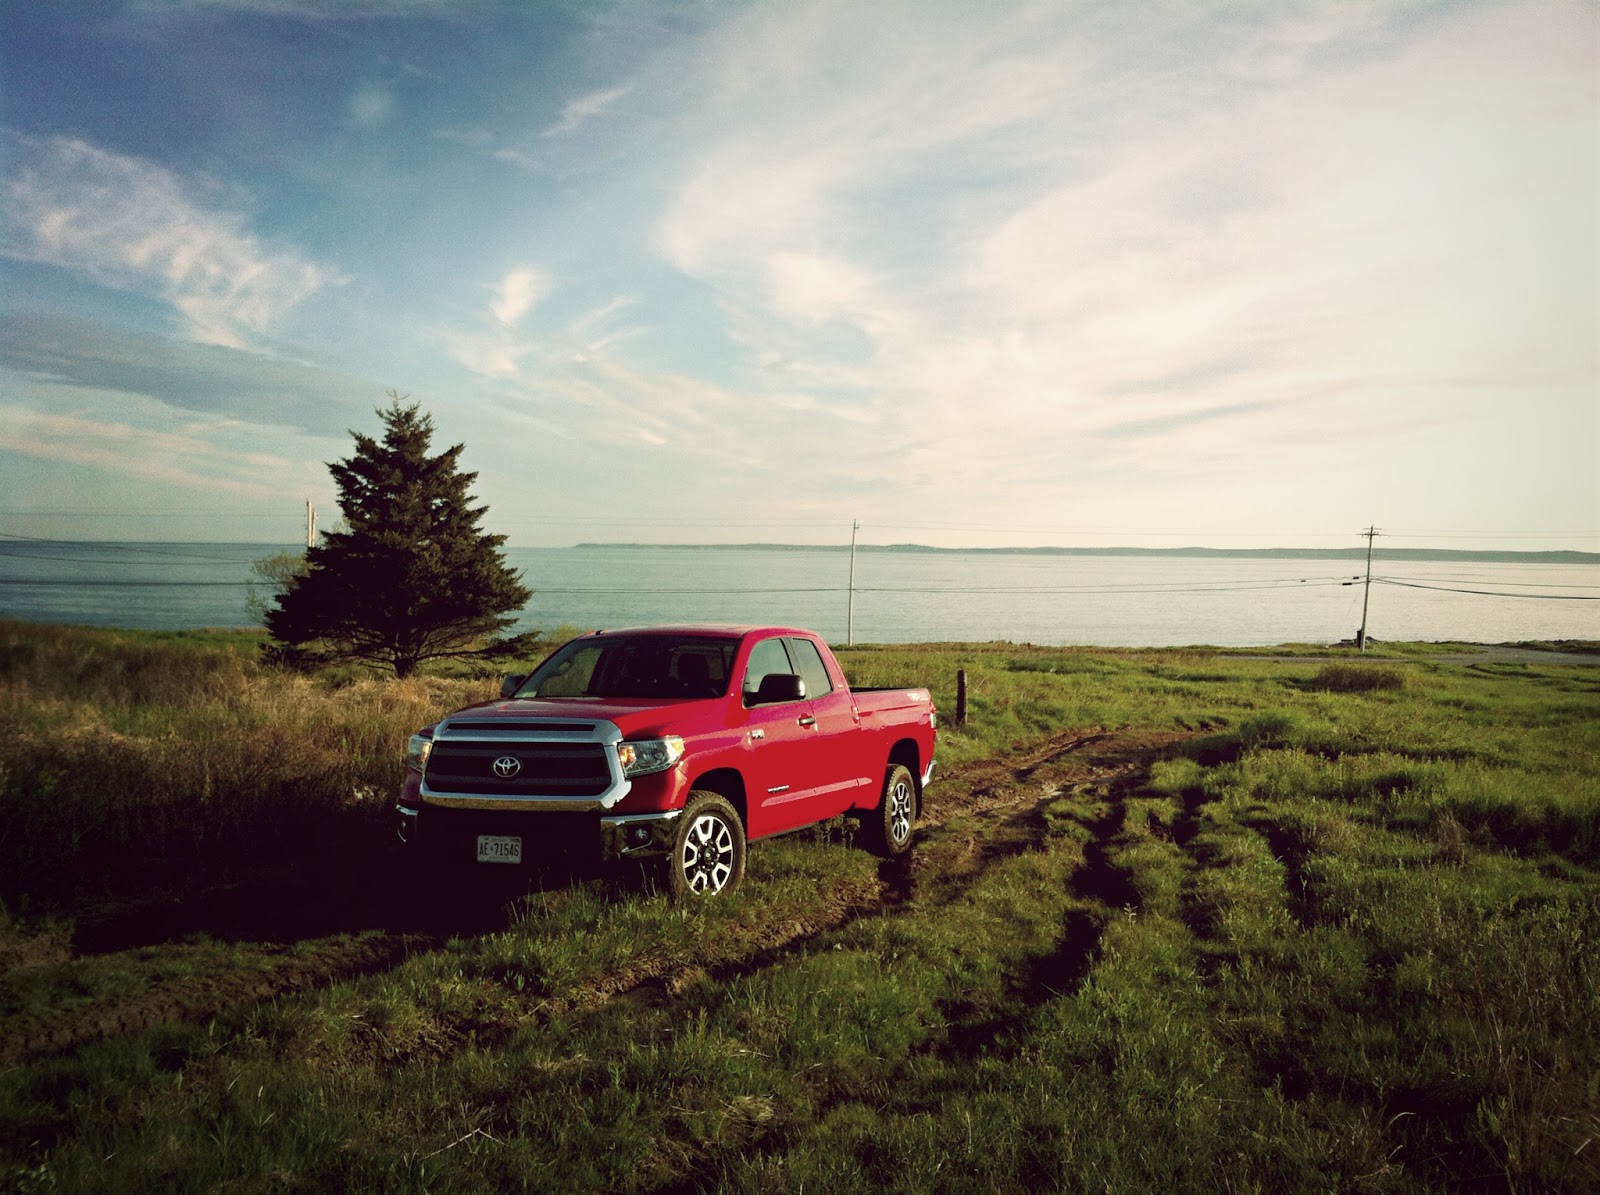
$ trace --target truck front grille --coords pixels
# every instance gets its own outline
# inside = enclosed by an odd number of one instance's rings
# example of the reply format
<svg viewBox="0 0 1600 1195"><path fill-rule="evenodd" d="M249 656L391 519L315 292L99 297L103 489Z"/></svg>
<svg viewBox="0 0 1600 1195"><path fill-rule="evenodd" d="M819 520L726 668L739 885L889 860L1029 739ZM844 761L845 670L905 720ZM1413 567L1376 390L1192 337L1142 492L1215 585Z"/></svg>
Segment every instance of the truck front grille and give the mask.
<svg viewBox="0 0 1600 1195"><path fill-rule="evenodd" d="M604 744L584 743L445 741L434 744L427 767L426 784L433 792L498 796L551 796L586 797L602 795L612 783Z"/></svg>

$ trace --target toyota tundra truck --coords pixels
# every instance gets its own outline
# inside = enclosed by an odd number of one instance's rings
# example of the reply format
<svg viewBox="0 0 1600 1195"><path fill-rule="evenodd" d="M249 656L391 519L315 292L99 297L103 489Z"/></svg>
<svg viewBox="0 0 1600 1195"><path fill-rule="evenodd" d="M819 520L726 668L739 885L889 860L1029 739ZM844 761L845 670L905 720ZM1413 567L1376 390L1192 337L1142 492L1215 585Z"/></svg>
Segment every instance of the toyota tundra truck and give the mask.
<svg viewBox="0 0 1600 1195"><path fill-rule="evenodd" d="M889 857L907 850L934 767L937 710L926 688L851 689L827 644L812 632L790 628L705 625L592 632L563 645L530 674L505 677L500 699L461 709L410 738L398 809L399 837L410 849L471 866L530 866L592 851L607 859L644 859L661 871L672 897L688 900L734 889L743 879L747 843L848 814L859 819L867 846Z"/></svg>

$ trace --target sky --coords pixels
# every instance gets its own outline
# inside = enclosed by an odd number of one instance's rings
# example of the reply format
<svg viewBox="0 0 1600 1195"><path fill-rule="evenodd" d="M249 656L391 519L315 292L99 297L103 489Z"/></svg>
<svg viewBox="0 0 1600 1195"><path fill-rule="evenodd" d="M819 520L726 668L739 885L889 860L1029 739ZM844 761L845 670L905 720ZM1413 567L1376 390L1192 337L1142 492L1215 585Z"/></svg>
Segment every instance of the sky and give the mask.
<svg viewBox="0 0 1600 1195"><path fill-rule="evenodd" d="M1590 3L1273 3L882 0L784 3L412 0L44 0L0 5L0 535L72 539L295 542L311 500L324 527L338 515L327 463L346 457L396 391L433 415L437 449L462 442L488 529L527 547L592 542L849 542L987 546L1356 546L1371 525L1405 546L1600 549L1600 244L1600 10Z"/></svg>

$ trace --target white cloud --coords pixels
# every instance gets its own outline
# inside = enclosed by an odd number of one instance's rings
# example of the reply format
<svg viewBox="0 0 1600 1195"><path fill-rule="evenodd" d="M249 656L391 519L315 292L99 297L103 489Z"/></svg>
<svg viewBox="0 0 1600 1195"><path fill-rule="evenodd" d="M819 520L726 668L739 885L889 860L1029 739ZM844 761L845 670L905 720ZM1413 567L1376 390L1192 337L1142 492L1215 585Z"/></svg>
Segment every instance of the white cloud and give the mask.
<svg viewBox="0 0 1600 1195"><path fill-rule="evenodd" d="M86 320L22 313L0 322L0 366L16 371L14 377L30 379L45 391L116 396L102 400L124 405L128 395L137 395L170 409L250 425L301 429L316 434L338 433L372 406L383 385L324 367L219 346L171 340L146 333L131 333Z"/></svg>
<svg viewBox="0 0 1600 1195"><path fill-rule="evenodd" d="M524 171L531 172L541 169L543 165L541 160L519 149L512 147L504 147L493 152L492 157L496 160L515 166Z"/></svg>
<svg viewBox="0 0 1600 1195"><path fill-rule="evenodd" d="M436 334L449 356L469 371L482 377L501 379L515 378L521 370L523 361L535 351L535 344L518 339L510 329L501 327L472 330L444 329Z"/></svg>
<svg viewBox="0 0 1600 1195"><path fill-rule="evenodd" d="M355 128L370 128L388 123L395 109L396 101L393 91L384 85L369 84L361 87L350 97L346 109L348 122Z"/></svg>
<svg viewBox="0 0 1600 1195"><path fill-rule="evenodd" d="M871 275L849 262L827 258L820 255L781 251L772 256L770 263L772 292L776 308L813 323L822 323L838 315L860 313L866 304L871 286Z"/></svg>
<svg viewBox="0 0 1600 1195"><path fill-rule="evenodd" d="M4 211L10 230L6 251L12 257L82 272L110 288L160 295L183 315L187 337L205 343L239 348L275 328L294 307L324 287L346 281L337 271L306 261L289 251L272 252L244 230L244 219L236 213L208 210L194 202L174 174L144 160L106 152L81 141L58 138L42 143L12 138L15 165L5 188Z"/></svg>
<svg viewBox="0 0 1600 1195"><path fill-rule="evenodd" d="M779 249L837 255L839 245L875 235L894 245L964 187L965 174L1034 158L1056 124L1051 111L1071 91L1082 54L1061 29L1041 28L1035 9L943 9L934 15L917 6L884 5L847 11L823 4L758 9L716 30L665 70L704 81L680 120L708 139L681 152L689 170L659 222L655 240L668 260L687 272L713 277Z"/></svg>
<svg viewBox="0 0 1600 1195"><path fill-rule="evenodd" d="M655 227L655 244L667 262L714 290L746 362L754 422L793 431L853 478L887 474L863 435L840 443L836 424L780 424L771 396L787 387L856 405L868 427L903 439L898 461L928 480L976 470L1002 490L1058 486L1093 453L1127 471L1183 473L1199 453L1222 469L1264 470L1288 442L1333 443L1450 415L1459 377L1468 372L1505 395L1593 376L1594 157L1592 55L1578 8L1472 10L1429 21L1374 6L1238 13L1031 6L984 14L881 6L870 14L826 5L752 10L693 47L706 79L682 116L684 170Z"/></svg>
<svg viewBox="0 0 1600 1195"><path fill-rule="evenodd" d="M559 121L545 130L542 135L546 137L566 136L578 130L583 125L601 114L619 100L630 94L634 89L634 84L630 83L611 88L592 92L568 101L564 104Z"/></svg>
<svg viewBox="0 0 1600 1195"><path fill-rule="evenodd" d="M668 445L689 459L704 463L707 459L748 466L757 459L737 427L749 410L746 396L696 377L660 370L642 370L602 351L594 351L577 360L552 360L543 364L535 383L524 387L525 401L542 416L577 439L609 445L625 440L657 446Z"/></svg>
<svg viewBox="0 0 1600 1195"><path fill-rule="evenodd" d="M581 315L570 324L568 330L571 336L594 347L600 347L628 333L627 331L605 331L612 317L636 304L637 296L626 295L616 297Z"/></svg>
<svg viewBox="0 0 1600 1195"><path fill-rule="evenodd" d="M382 243L359 353L399 356L426 376L431 351L477 375L438 382L455 399L513 412L553 438L544 466L603 455L641 508L667 495L711 508L779 503L773 478L797 478L784 509L857 502L875 521L933 519L946 502L984 518L1052 518L1103 504L1137 520L1238 526L1228 505L1249 502L1311 512L1351 488L1372 459L1396 464L1381 483L1429 491L1430 510L1477 491L1425 438L1451 428L1465 460L1544 453L1515 412L1536 409L1569 462L1574 428L1593 432L1595 165L1592 5L1139 5L802 2L700 9L656 26L633 10L603 17L508 88L497 75L451 96L401 206L434 241ZM259 338L331 278L296 255L262 246L228 205L149 166L64 142L32 147L10 198L12 252L167 298L199 337L225 344ZM572 98L552 123L549 79L594 77L595 63L634 82ZM406 310L378 310L379 276L403 259L426 260L428 285L387 289ZM105 379L127 368L110 350L76 362L74 378ZM199 394L213 368L207 353L181 376ZM416 345L383 340L384 329L430 327ZM338 167L311 157L293 192ZM12 350L32 370L56 339ZM466 292L466 314L423 307Z"/></svg>
<svg viewBox="0 0 1600 1195"><path fill-rule="evenodd" d="M679 191L657 230L657 242L667 260L688 274L713 277L732 269L745 269L753 257L769 255L774 249L813 242L815 231L832 224L828 194L846 175L843 165L825 154L808 156L797 151L779 155L742 141L716 148Z"/></svg>
<svg viewBox="0 0 1600 1195"><path fill-rule="evenodd" d="M618 325L616 317L637 303L636 295L615 296L558 324L547 320L530 329L526 318L554 291L554 281L546 272L525 264L509 269L492 290L494 299L472 327L441 327L434 333L451 358L471 372L490 379L526 382L542 378L545 370L557 370L574 365L597 365L612 358L614 345L640 332L638 326Z"/></svg>
<svg viewBox="0 0 1600 1195"><path fill-rule="evenodd" d="M493 315L502 325L514 325L537 303L550 292L551 282L547 275L532 266L519 265L510 269L494 288L494 298L490 306Z"/></svg>
<svg viewBox="0 0 1600 1195"><path fill-rule="evenodd" d="M154 405L132 394L125 396L116 413L98 414L94 395L79 395L85 404L76 410L48 411L12 403L0 404L0 436L7 451L41 460L101 470L113 477L158 482L215 496L264 500L280 498L287 477L303 484L319 480L307 465L270 453L241 451L237 426L222 422L175 420Z"/></svg>
<svg viewBox="0 0 1600 1195"><path fill-rule="evenodd" d="M548 295L553 286L552 279L543 271L526 263L510 267L497 282L488 287L493 297L474 328L442 328L436 333L447 353L458 363L479 376L498 379L514 378L522 371L524 361L538 350L538 342L518 330L518 325L530 311Z"/></svg>

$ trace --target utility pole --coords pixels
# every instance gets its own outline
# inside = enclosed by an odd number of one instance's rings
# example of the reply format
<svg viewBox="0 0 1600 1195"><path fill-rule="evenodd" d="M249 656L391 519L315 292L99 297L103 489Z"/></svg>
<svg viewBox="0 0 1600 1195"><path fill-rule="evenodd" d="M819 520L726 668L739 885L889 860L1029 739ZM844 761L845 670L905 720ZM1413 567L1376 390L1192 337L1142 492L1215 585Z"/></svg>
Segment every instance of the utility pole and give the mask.
<svg viewBox="0 0 1600 1195"><path fill-rule="evenodd" d="M1357 637L1357 645L1359 650L1364 652L1367 638L1366 630L1372 568L1373 542L1378 533L1374 525L1370 527L1363 533L1368 540L1365 584L1364 589L1362 622Z"/></svg>
<svg viewBox="0 0 1600 1195"><path fill-rule="evenodd" d="M315 546L317 515L310 499L306 500L306 545L308 549Z"/></svg>
<svg viewBox="0 0 1600 1195"><path fill-rule="evenodd" d="M847 605L847 646L853 646L853 606L856 548L856 541L859 523L853 520L852 525L848 596Z"/></svg>

